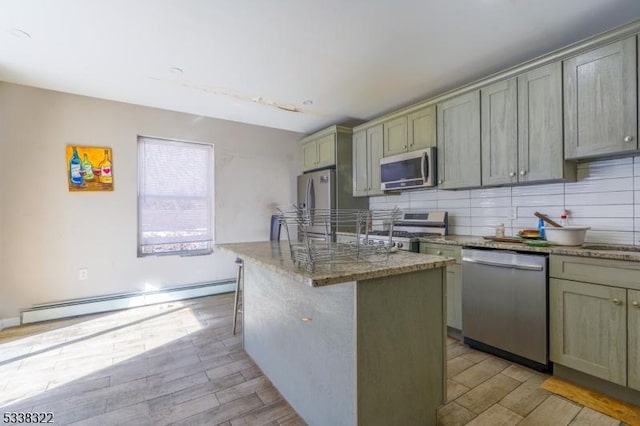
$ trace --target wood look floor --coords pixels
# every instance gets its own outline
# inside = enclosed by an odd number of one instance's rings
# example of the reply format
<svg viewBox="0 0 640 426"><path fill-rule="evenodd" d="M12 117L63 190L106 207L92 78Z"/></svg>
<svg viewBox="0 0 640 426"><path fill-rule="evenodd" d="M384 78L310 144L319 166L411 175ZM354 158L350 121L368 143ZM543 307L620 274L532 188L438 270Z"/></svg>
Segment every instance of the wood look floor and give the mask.
<svg viewBox="0 0 640 426"><path fill-rule="evenodd" d="M52 412L55 424L92 425L158 425L169 424L192 425L305 425L303 421L284 400L242 349L240 337L231 335L232 294L181 301L109 313L11 328L0 331L0 415L6 412ZM460 425L598 425L621 425L618 421L543 390L539 386L546 376L464 346L453 339L448 339L448 401L439 411L439 424L447 426Z"/></svg>

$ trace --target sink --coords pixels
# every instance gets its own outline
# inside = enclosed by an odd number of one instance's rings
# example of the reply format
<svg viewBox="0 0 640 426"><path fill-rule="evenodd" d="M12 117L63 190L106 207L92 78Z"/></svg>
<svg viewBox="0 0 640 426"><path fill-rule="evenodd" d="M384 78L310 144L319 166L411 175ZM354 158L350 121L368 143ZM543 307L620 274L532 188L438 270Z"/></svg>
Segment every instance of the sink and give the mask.
<svg viewBox="0 0 640 426"><path fill-rule="evenodd" d="M581 247L582 249L591 250L612 251L626 253L640 253L640 246L609 245L595 244L586 244Z"/></svg>

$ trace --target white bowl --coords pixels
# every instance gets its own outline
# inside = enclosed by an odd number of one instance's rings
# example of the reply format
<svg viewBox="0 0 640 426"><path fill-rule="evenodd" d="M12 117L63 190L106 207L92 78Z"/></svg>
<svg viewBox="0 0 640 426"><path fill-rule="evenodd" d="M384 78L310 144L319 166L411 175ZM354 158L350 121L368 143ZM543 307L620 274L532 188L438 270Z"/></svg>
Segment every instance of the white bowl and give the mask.
<svg viewBox="0 0 640 426"><path fill-rule="evenodd" d="M567 246L576 246L581 245L584 243L586 235L586 231L591 228L587 226L574 226L556 227L544 226L546 240L550 243Z"/></svg>

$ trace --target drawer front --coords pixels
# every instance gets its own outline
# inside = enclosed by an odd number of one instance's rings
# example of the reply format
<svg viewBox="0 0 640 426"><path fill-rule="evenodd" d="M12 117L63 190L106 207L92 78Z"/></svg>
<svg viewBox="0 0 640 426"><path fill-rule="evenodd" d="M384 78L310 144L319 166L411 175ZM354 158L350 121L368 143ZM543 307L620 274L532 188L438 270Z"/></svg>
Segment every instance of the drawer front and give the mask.
<svg viewBox="0 0 640 426"><path fill-rule="evenodd" d="M456 264L461 264L461 246L456 246L439 244L427 243L420 243L420 252L425 254L450 257L456 259Z"/></svg>
<svg viewBox="0 0 640 426"><path fill-rule="evenodd" d="M570 256L550 255L550 277L576 281L588 282L592 283L623 287L638 290L640 290L640 262L633 262Z"/></svg>

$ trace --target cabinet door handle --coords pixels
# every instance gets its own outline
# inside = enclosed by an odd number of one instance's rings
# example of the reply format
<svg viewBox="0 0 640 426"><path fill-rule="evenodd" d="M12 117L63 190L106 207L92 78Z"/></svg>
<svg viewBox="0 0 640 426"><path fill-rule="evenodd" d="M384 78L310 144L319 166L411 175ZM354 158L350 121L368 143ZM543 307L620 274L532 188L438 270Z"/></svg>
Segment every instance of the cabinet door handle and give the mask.
<svg viewBox="0 0 640 426"><path fill-rule="evenodd" d="M525 170L520 170L520 175L522 176L526 175L527 171Z"/></svg>
<svg viewBox="0 0 640 426"><path fill-rule="evenodd" d="M509 175L509 177L514 177L515 176L515 172L510 172Z"/></svg>
<svg viewBox="0 0 640 426"><path fill-rule="evenodd" d="M443 182L443 180L439 180L438 183L438 184L442 184Z"/></svg>
<svg viewBox="0 0 640 426"><path fill-rule="evenodd" d="M442 251L441 250L437 250L439 251L436 251L437 256L438 255L442 255Z"/></svg>
<svg viewBox="0 0 640 426"><path fill-rule="evenodd" d="M624 137L624 142L632 142L634 138L632 137L634 136L628 135Z"/></svg>
<svg viewBox="0 0 640 426"><path fill-rule="evenodd" d="M633 301L632 304L635 308L640 308L640 303L637 301Z"/></svg>
<svg viewBox="0 0 640 426"><path fill-rule="evenodd" d="M613 301L614 304L617 305L621 305L622 303L622 301L616 298L614 298Z"/></svg>

